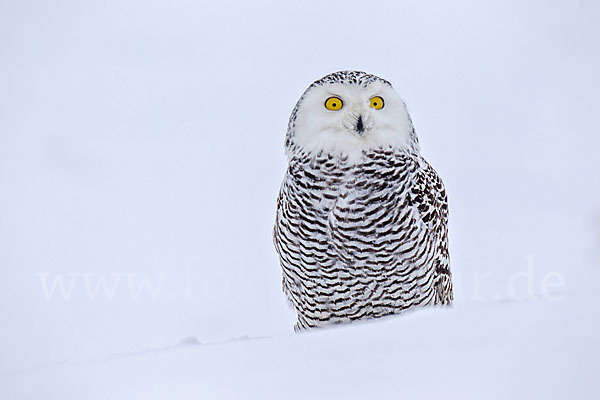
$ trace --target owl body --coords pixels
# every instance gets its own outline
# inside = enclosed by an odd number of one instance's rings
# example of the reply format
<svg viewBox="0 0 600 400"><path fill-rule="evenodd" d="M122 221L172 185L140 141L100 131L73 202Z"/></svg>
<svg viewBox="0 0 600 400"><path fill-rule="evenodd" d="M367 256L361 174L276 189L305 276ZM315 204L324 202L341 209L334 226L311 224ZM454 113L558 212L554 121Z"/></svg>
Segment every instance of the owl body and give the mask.
<svg viewBox="0 0 600 400"><path fill-rule="evenodd" d="M286 140L289 164L278 198L274 238L283 273L283 289L297 313L297 330L363 319L376 318L431 304L451 304L452 289L447 242L447 228L448 214L446 194L441 179L420 154L415 134L407 112L396 128L378 120L380 109L368 110L364 100L383 102L387 98L391 112L400 111L392 106L404 104L393 100L389 82L365 73L355 72L339 72L314 83L301 98L292 114ZM348 108L346 116L328 108L323 129L314 133L314 121L302 121L313 112L302 108L304 98L315 93L317 98L316 106L324 96L331 103L330 98ZM350 91L342 94L336 84L350 86ZM323 93L312 91L315 87L328 89ZM337 118L328 123L328 116Z"/></svg>

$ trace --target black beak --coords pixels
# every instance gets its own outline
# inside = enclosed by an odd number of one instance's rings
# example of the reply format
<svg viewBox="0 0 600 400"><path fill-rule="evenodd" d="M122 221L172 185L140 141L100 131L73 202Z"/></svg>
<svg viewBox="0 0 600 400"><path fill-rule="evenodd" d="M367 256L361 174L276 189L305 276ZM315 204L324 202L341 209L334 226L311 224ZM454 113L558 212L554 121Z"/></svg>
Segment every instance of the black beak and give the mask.
<svg viewBox="0 0 600 400"><path fill-rule="evenodd" d="M361 135L363 134L364 128L363 123L362 116L359 116L356 127L356 129L360 136Z"/></svg>

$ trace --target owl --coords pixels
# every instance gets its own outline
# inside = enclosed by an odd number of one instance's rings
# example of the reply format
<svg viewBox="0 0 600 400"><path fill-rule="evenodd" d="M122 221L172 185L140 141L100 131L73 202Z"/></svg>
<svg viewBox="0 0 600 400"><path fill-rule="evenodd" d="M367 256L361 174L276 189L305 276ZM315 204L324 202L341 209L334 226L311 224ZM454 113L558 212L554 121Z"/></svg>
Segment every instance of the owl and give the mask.
<svg viewBox="0 0 600 400"><path fill-rule="evenodd" d="M444 185L437 173L421 155L417 136L405 105L388 81L368 73L356 71L340 71L328 75L312 83L300 98L290 117L285 142L288 166L278 197L274 237L274 242L283 274L283 290L297 314L296 331L365 319L378 318L429 305L449 305L454 301L447 242L448 207Z"/></svg>

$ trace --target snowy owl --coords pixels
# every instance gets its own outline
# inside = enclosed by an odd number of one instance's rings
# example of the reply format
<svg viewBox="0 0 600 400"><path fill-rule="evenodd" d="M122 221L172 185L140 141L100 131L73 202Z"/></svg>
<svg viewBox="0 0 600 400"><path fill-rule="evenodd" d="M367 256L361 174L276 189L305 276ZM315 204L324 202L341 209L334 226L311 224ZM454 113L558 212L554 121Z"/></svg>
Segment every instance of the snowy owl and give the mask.
<svg viewBox="0 0 600 400"><path fill-rule="evenodd" d="M453 296L447 241L447 226L448 214L446 193L441 178L421 155L417 137L405 105L388 81L368 73L355 71L339 71L326 76L310 85L298 101L289 120L285 143L289 164L278 196L274 241L283 272L283 290L297 313L296 330L380 317L427 305L451 304Z"/></svg>

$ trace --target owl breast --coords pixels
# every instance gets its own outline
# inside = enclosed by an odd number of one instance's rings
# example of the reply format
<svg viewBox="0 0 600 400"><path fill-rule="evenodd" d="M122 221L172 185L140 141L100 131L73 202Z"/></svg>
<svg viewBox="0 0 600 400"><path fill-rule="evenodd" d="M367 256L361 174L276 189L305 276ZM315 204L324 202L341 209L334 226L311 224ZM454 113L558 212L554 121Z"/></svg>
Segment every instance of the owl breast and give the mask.
<svg viewBox="0 0 600 400"><path fill-rule="evenodd" d="M436 302L442 302L436 291L440 283L439 275L447 266L446 234L444 217L438 208L440 202L428 187L427 165L419 156L406 152L380 151L367 152L358 163L330 156L299 157L291 161L280 192L275 230L275 242L283 271L283 288L298 314L297 329L312 327L395 314L407 309Z"/></svg>

